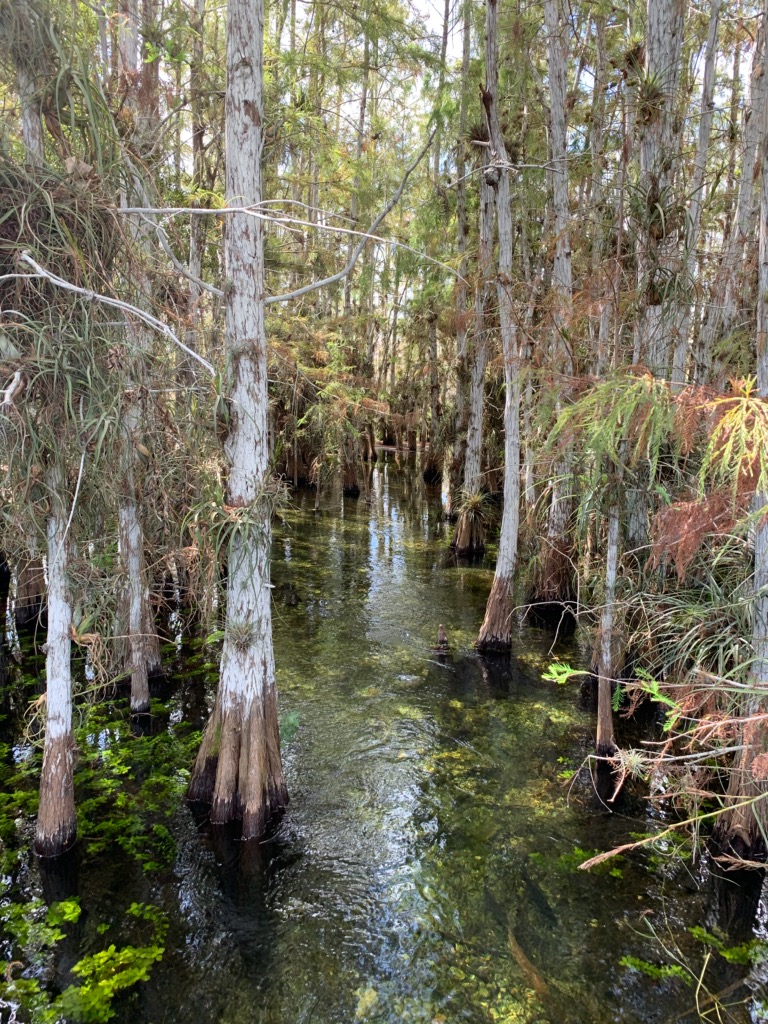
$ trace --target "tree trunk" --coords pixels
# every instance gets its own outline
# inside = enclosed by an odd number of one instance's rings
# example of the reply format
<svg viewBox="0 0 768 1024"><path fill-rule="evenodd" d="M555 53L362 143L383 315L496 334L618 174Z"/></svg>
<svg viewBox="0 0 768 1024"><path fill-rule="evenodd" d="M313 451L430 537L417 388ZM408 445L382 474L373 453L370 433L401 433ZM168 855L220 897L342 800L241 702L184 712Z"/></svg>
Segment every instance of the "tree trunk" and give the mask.
<svg viewBox="0 0 768 1024"><path fill-rule="evenodd" d="M756 493L754 505L756 519L754 548L752 660L750 671L750 694L746 699L742 714L747 721L741 726L741 749L732 764L727 797L728 808L718 819L714 838L723 851L748 860L764 859L768 850L768 770L760 765L768 758L768 729L760 717L768 714L768 493ZM761 185L757 319L757 387L759 398L768 401L768 93L755 113L763 122L761 149ZM764 26L768 26L768 0L763 15Z"/></svg>
<svg viewBox="0 0 768 1024"><path fill-rule="evenodd" d="M233 525L229 551L225 633L216 701L197 758L188 793L190 800L211 803L211 821L222 824L241 817L244 840L262 836L272 814L285 806L288 797L282 771L272 639L269 566L271 527L266 336L264 313L264 265L261 223L245 214L232 213L228 222L225 245L228 287L225 302L232 417L225 449L228 461L227 503L238 522ZM264 6L262 1L230 0L228 11L226 115L226 206L256 206L262 198L263 101L262 88Z"/></svg>
<svg viewBox="0 0 768 1024"><path fill-rule="evenodd" d="M133 370L127 372L125 401L121 421L122 453L122 491L118 518L120 555L126 577L120 623L125 635L125 669L131 680L131 711L136 714L149 712L149 679L161 671L160 644L155 629L146 570L144 529L141 521L139 480L141 472L138 450L144 413L139 397L143 356L151 346L148 327L140 324L128 326L129 343L136 354ZM153 129L157 121L157 96L141 82L141 74L138 0L126 0L119 27L119 67L128 106L133 110L136 120L136 144L154 144ZM151 285L144 268L137 266L131 270L139 295L139 304L145 307L151 304ZM134 201L147 206L145 189L131 167L127 169L133 185L123 196L123 205L129 205ZM149 247L143 222L131 219L131 229L145 252ZM147 7L145 28L152 24L152 8Z"/></svg>
<svg viewBox="0 0 768 1024"><path fill-rule="evenodd" d="M484 167L480 175L479 228L478 257L480 276L475 293L475 327L472 348L472 360L469 395L469 409L464 474L464 486L467 493L476 494L482 490L482 454L485 375L488 357L488 340L485 320L492 289L493 237L493 189L486 179Z"/></svg>
<svg viewBox="0 0 768 1024"><path fill-rule="evenodd" d="M466 442L464 456L464 500L460 506L455 532L451 544L457 555L463 556L481 553L485 547L485 522L479 509L473 508L472 500L483 492L482 458L485 376L488 357L488 341L485 318L492 291L493 251L493 188L485 178L486 165L482 165L479 177L479 214L478 269L475 298L474 336L467 356L471 359L467 412Z"/></svg>
<svg viewBox="0 0 768 1024"><path fill-rule="evenodd" d="M428 435L429 439L429 450L424 462L423 475L425 482L432 484L438 483L441 478L441 467L439 455L439 440L441 413L440 400L440 382L439 378L437 324L438 314L431 304L427 316L428 354L429 374L430 414Z"/></svg>
<svg viewBox="0 0 768 1024"><path fill-rule="evenodd" d="M545 0L545 19L548 37L550 98L551 174L554 216L555 254L552 278L553 315L552 328L552 349L554 369L558 378L556 412L560 412L564 401L568 401L574 370L569 333L572 301L572 258L569 233L570 213L568 192L566 98L566 51L562 28L562 17L558 0ZM531 598L534 603L559 605L573 599L573 580L572 543L569 533L573 502L572 487L572 458L567 450L553 465L551 481L551 499L548 514L547 529Z"/></svg>
<svg viewBox="0 0 768 1024"><path fill-rule="evenodd" d="M691 288L697 274L697 248L700 236L703 207L705 178L711 131L714 115L714 94L719 18L722 0L711 0L710 13L702 89L699 130L694 170L690 191L691 195L685 234L685 288ZM691 320L691 304L683 301L679 307L675 332L672 381L675 385L682 385L686 379L686 367Z"/></svg>
<svg viewBox="0 0 768 1024"><path fill-rule="evenodd" d="M22 123L22 139L28 163L38 168L43 166L45 157L43 128L40 99L36 92L35 76L31 68L27 66L25 61L21 60L17 66L17 76Z"/></svg>
<svg viewBox="0 0 768 1024"><path fill-rule="evenodd" d="M17 628L22 629L38 621L43 607L45 592L45 577L44 568L34 539L30 538L27 558L16 566L16 578L14 598L14 620Z"/></svg>
<svg viewBox="0 0 768 1024"><path fill-rule="evenodd" d="M643 81L638 89L638 122L641 126L640 149L640 185L644 202L638 225L638 311L635 332L634 363L645 363L654 374L668 374L671 364L671 333L676 291L672 284L679 281L679 226L674 211L674 192L679 144L676 136L679 132L675 110L682 44L685 7L682 0L647 0L646 61Z"/></svg>
<svg viewBox="0 0 768 1024"><path fill-rule="evenodd" d="M360 165L364 149L366 113L370 74L370 38L366 27L364 42L363 69L359 107L355 161L355 173L349 210L350 228L357 229L358 207L359 175ZM352 306L352 273L345 278L344 287L344 313L346 318L351 314ZM350 235L347 244L347 264L349 262L358 239L354 236Z"/></svg>
<svg viewBox="0 0 768 1024"><path fill-rule="evenodd" d="M761 114L768 94L768 75L764 73L765 27L761 22L758 31L751 69L750 99L744 113L744 132L742 164L736 211L711 291L708 310L694 354L694 374L696 383L705 384L711 381L715 345L732 331L739 318L739 301L744 289L744 283L750 272L746 262L747 245L753 236L758 205L755 201L755 186L756 166L765 135L765 128Z"/></svg>
<svg viewBox="0 0 768 1024"><path fill-rule="evenodd" d="M35 850L39 855L48 857L62 854L74 843L76 836L76 818L73 788L73 760L71 646L72 611L68 578L68 544L66 536L66 511L63 500L63 478L58 466L52 463L47 472L47 481L50 497L50 508L47 524L48 550L48 617L46 671L46 731L35 842Z"/></svg>
<svg viewBox="0 0 768 1024"><path fill-rule="evenodd" d="M456 513L466 453L469 408L468 393L469 375L467 371L468 352L467 348L468 322L466 277L468 264L466 255L468 230L466 194L466 160L465 156L469 70L470 66L471 12L469 0L463 0L463 48L461 73L459 123L456 164L457 174L457 247L460 260L459 271L460 278L456 285L455 304L456 332L456 393L453 453L450 464L447 513L453 517Z"/></svg>
<svg viewBox="0 0 768 1024"><path fill-rule="evenodd" d="M600 619L598 669L598 703L596 749L598 756L609 757L614 754L616 747L614 736L612 700L613 685L619 670L616 654L617 630L615 594L620 552L620 506L616 503L610 507L608 518L605 593Z"/></svg>
<svg viewBox="0 0 768 1024"><path fill-rule="evenodd" d="M489 129L492 164L485 173L491 175L496 188L496 206L499 244L497 290L506 390L504 419L505 431L505 464L503 510L499 548L494 580L476 646L480 650L508 650L511 645L513 604L512 589L517 558L519 525L520 459L520 408L521 390L519 349L512 297L513 239L509 163L502 132L497 104L498 81L497 0L486 0L486 87L481 91Z"/></svg>

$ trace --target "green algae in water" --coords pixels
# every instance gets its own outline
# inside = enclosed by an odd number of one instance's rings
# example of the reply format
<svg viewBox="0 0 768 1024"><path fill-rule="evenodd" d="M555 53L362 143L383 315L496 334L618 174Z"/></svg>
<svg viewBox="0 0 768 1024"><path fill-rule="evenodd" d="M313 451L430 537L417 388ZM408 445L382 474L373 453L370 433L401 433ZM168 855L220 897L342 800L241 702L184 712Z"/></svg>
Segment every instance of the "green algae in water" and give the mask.
<svg viewBox="0 0 768 1024"><path fill-rule="evenodd" d="M86 809L78 894L92 921L109 922L111 939L132 900L160 906L168 923L164 955L135 993L113 1001L120 1024L214 1021L231 1024L401 1024L535 1024L659 1023L688 1008L690 993L677 977L660 978L649 1001L648 978L619 963L622 956L657 963L658 951L640 927L647 916L680 922L681 951L694 962L703 945L685 930L701 921L710 897L706 892L677 889L662 869L648 872L649 855L621 859L619 875L574 870L580 853L607 848L655 825L645 805L629 821L594 810L589 789L562 785L563 764L576 770L591 742L592 720L576 707L574 690L542 681L540 669L554 660L578 663L578 652L536 629L520 628L511 660L482 661L471 650L492 578L492 566L457 567L448 555L446 534L422 484L384 459L375 470L371 501L344 501L316 515L302 494L275 529L272 576L276 594L296 594L296 603L274 603L275 644L281 714L300 724L283 750L292 804L256 864L242 861L236 842L198 829L183 803L183 789L198 737L184 723L210 703L213 647L188 646L157 737L137 737L110 713L91 726L78 783ZM442 621L454 651L441 659L431 650ZM712 987L734 978L721 972L710 977ZM533 977L544 980L547 997L537 992Z"/></svg>

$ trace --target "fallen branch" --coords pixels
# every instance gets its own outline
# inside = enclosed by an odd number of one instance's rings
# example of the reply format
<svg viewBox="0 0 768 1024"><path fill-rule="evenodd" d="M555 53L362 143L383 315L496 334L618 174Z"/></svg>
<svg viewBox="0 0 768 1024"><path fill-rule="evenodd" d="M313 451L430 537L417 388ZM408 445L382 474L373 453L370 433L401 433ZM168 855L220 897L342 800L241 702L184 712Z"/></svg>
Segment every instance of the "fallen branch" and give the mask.
<svg viewBox="0 0 768 1024"><path fill-rule="evenodd" d="M588 870L602 863L611 858L632 850L655 842L678 829L711 818L715 818L727 812L752 805L768 797L768 791L757 796L736 804L731 804L718 810L697 815L676 823L656 834L634 842L622 845L611 850L602 852L579 865L579 870Z"/></svg>

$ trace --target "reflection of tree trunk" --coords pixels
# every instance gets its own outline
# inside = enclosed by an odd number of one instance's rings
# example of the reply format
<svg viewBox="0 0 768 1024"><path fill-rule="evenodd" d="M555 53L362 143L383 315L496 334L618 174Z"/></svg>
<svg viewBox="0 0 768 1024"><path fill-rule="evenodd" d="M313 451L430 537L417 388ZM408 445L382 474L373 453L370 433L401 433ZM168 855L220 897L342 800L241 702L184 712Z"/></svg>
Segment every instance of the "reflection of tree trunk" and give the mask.
<svg viewBox="0 0 768 1024"><path fill-rule="evenodd" d="M520 410L521 388L519 348L512 300L513 268L513 230L511 204L509 162L503 138L496 99L498 89L497 0L486 0L486 87L483 91L483 100L490 134L492 165L485 173L492 173L496 189L496 206L499 244L497 290L506 390L504 419L505 431L505 458L503 511L498 555L494 581L486 609L486 614L476 644L480 650L508 649L511 643L513 602L512 587L517 558L519 525L520 457Z"/></svg>
<svg viewBox="0 0 768 1024"><path fill-rule="evenodd" d="M46 471L51 504L47 524L48 546L48 617L46 671L46 731L35 845L36 852L43 856L55 856L62 853L73 844L76 834L76 818L73 787L73 761L71 647L72 612L68 577L68 544L66 536L66 513L62 499L64 485L63 474L54 463Z"/></svg>
<svg viewBox="0 0 768 1024"><path fill-rule="evenodd" d="M261 837L272 814L284 807L288 799L281 764L272 636L269 570L271 527L266 335L264 313L264 267L262 226L244 214L232 213L225 240L228 288L225 300L232 420L225 448L228 461L227 504L241 520L233 526L229 548L225 635L216 701L200 747L188 793L190 800L211 803L211 821L218 824L241 818L243 839ZM263 3L231 0L228 8L226 118L226 200L229 207L258 205L262 196L263 104Z"/></svg>

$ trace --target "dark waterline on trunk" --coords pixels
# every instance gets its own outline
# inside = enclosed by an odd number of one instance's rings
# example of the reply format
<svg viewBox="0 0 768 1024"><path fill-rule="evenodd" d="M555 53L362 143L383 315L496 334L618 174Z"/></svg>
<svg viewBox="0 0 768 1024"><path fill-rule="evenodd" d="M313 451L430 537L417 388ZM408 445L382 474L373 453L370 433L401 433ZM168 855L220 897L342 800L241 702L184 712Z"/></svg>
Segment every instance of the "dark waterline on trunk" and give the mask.
<svg viewBox="0 0 768 1024"><path fill-rule="evenodd" d="M552 650L552 633L526 626L515 631L512 658L482 659L471 650L493 576L492 563L459 566L445 556L451 533L420 473L387 453L374 469L370 500L324 497L322 515L314 515L312 495L300 495L275 531L272 570L276 661L281 710L299 728L283 750L291 803L269 841L245 851L232 830L198 828L180 794L170 825L177 852L167 867L146 870L117 846L89 853L88 828L65 888L78 890L84 912L77 935L80 957L101 947L97 928L104 921L117 928L131 900L157 904L169 917L166 951L146 982L116 1002L117 1023L266 1024L433 1023L663 1024L690 1009L694 991L673 977L654 980L619 962L624 956L665 964L659 945L647 939L649 921L661 932L670 921L681 954L699 971L704 951L686 929L695 925L717 928L719 903L701 867L676 862L663 850L626 857L588 875L576 869L585 856L653 829L662 818L643 800L627 798L620 813L606 815L587 784L567 784L593 746L594 719L580 707L576 688L541 681L541 670L556 656L577 664L580 652L567 644ZM169 731L213 703L217 654L197 641L181 651L162 692ZM722 962L708 967L707 988L716 992L746 974L747 968ZM122 735L95 734L96 747L132 742L128 717ZM27 893L52 889L34 870L20 872ZM444 622L451 654L433 650L439 624ZM76 959L70 943L60 954L68 970Z"/></svg>

